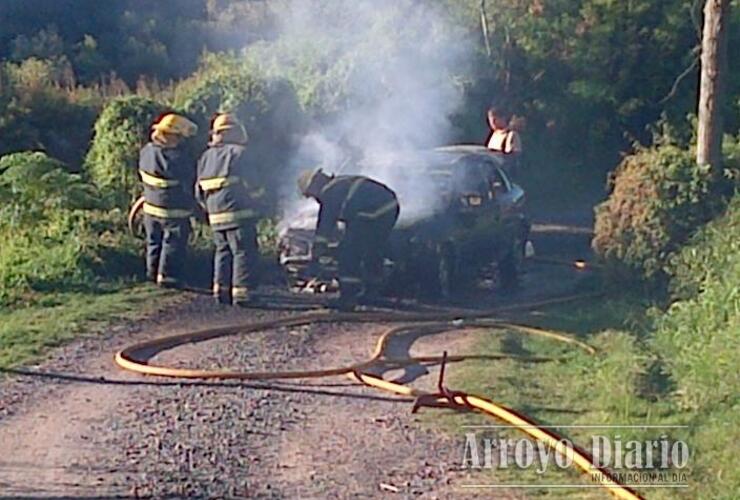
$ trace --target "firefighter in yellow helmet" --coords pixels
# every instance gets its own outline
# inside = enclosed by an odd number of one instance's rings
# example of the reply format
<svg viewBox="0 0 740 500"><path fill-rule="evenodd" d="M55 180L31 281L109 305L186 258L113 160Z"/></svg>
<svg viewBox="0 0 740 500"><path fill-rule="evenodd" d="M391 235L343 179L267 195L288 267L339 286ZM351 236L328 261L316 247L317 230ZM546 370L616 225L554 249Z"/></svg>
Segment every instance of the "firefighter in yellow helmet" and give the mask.
<svg viewBox="0 0 740 500"><path fill-rule="evenodd" d="M151 141L141 149L139 157L139 172L144 188L145 202L143 206L147 248L146 253L147 277L161 286L176 287L182 283L184 263L190 229L190 217L194 208L193 187L195 180L195 159L188 153L185 142L197 133L197 126L185 117L174 113L167 113L155 122L152 128Z"/></svg>
<svg viewBox="0 0 740 500"><path fill-rule="evenodd" d="M246 149L248 137L243 125L231 114L218 114L211 123L211 139L208 149L202 154L198 166L196 189L196 198L207 212L215 243L213 290L214 297L222 304L247 305L250 301L249 288L258 259L256 224L263 205L264 189L258 179L254 168L247 162Z"/></svg>

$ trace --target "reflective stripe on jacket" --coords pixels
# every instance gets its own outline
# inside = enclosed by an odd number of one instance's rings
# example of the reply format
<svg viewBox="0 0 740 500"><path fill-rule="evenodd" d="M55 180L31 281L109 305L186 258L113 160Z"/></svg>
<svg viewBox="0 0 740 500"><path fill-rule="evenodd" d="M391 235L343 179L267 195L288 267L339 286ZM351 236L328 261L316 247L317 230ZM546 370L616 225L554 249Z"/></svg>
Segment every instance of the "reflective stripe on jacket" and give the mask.
<svg viewBox="0 0 740 500"><path fill-rule="evenodd" d="M395 211L397 215L399 207L395 193L388 187L367 177L357 176L336 176L321 191L317 197L321 206L317 223L316 236L317 241L324 241L332 238L336 230L338 220L350 223L354 220L363 220L370 221L378 219Z"/></svg>
<svg viewBox="0 0 740 500"><path fill-rule="evenodd" d="M151 216L165 218L180 218L189 216L194 205L193 190L195 179L195 161L183 147L167 148L154 143L149 143L140 151L139 160L139 173L143 184L145 201L144 211Z"/></svg>
<svg viewBox="0 0 740 500"><path fill-rule="evenodd" d="M197 181L195 191L197 200L204 206L208 214L209 222L213 228L219 230L235 228L247 221L259 218L264 191L257 179L256 171L248 164L245 152L245 146L227 143L210 146L201 156L198 166Z"/></svg>
<svg viewBox="0 0 740 500"><path fill-rule="evenodd" d="M156 217L166 219L171 219L188 218L193 213L189 210L185 209L174 209L161 207L145 202L143 208L144 213Z"/></svg>

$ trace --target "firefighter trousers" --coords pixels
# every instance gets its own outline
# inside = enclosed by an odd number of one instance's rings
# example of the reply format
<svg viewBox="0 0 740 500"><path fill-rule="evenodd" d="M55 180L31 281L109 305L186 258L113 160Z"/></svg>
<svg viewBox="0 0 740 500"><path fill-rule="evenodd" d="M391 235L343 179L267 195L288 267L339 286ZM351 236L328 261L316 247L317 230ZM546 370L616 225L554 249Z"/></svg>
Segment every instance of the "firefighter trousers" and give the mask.
<svg viewBox="0 0 740 500"><path fill-rule="evenodd" d="M340 294L344 299L354 299L362 293L369 294L377 293L382 285L383 271L383 260L385 253L388 239L398 217L398 210L383 215L377 219L363 218L357 218L346 222L345 233L339 245L338 252L338 263Z"/></svg>
<svg viewBox="0 0 740 500"><path fill-rule="evenodd" d="M258 253L256 225L252 222L241 224L239 227L213 231L215 247L213 292L215 296L225 301L230 296L234 304L248 300L248 289L252 272L258 260Z"/></svg>
<svg viewBox="0 0 740 500"><path fill-rule="evenodd" d="M146 234L146 258L147 278L163 285L178 285L183 279L184 262L187 252L187 244L190 232L190 222L188 218L176 219L164 219L145 214L144 219Z"/></svg>

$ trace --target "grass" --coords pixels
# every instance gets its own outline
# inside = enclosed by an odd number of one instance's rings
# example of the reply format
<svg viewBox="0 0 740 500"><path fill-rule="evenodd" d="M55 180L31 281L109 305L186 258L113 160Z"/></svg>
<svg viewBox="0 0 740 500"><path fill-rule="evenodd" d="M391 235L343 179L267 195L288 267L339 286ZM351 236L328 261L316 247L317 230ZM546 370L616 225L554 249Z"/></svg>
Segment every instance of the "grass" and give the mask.
<svg viewBox="0 0 740 500"><path fill-rule="evenodd" d="M64 292L47 294L34 304L13 309L0 311L0 369L13 367L33 362L39 359L49 350L71 340L87 335L100 335L111 323L125 319L137 319L148 315L177 300L179 296L175 293L156 288L150 285L117 283L105 285L96 292Z"/></svg>
<svg viewBox="0 0 740 500"><path fill-rule="evenodd" d="M486 397L525 414L544 425L695 425L695 414L678 409L669 395L672 386L655 365L656 358L645 341L649 328L645 306L635 299L616 299L549 309L525 320L529 324L565 332L597 348L596 356L550 339L527 336L511 331L493 331L473 345L476 353L507 353L550 357L556 360L543 363L525 363L507 360L497 362L475 361L453 366L446 381L450 388ZM685 440L691 447L697 439L695 426L685 429L649 428L592 429L562 428L557 432L589 451L594 434L606 436L614 442L660 440L667 435L669 440ZM534 467L524 470L511 465L506 469L491 469L480 482L494 484L569 484L592 485L591 480L573 467L563 471L552 464L541 474ZM427 412L437 425L460 437L461 452L465 433L472 430L463 425L483 425L495 423L480 415L447 413L442 417L437 413ZM536 498L604 498L604 491L597 489L538 488L525 490L528 496ZM524 435L514 430L490 429L475 435L518 440ZM647 489L650 498L675 498L676 490ZM686 473L688 482L693 484L704 472L693 469Z"/></svg>

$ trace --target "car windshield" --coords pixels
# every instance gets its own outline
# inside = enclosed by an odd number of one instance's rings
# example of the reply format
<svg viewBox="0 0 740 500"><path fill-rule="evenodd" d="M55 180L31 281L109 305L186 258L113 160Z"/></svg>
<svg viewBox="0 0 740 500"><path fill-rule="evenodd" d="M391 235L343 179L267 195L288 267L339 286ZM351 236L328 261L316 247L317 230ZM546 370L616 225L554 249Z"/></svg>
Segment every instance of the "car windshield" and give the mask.
<svg viewBox="0 0 740 500"><path fill-rule="evenodd" d="M461 156L441 154L434 163L428 165L426 173L438 182L442 183L450 193L464 193L478 191L485 188L487 176L485 171L487 167L479 159L471 155Z"/></svg>
<svg viewBox="0 0 740 500"><path fill-rule="evenodd" d="M379 180L389 185L397 194L401 207L399 225L406 226L419 220L447 210L462 196L477 195L484 199L488 190L488 180L492 165L479 155L466 152L432 151L409 155L382 158L365 164L363 170Z"/></svg>

